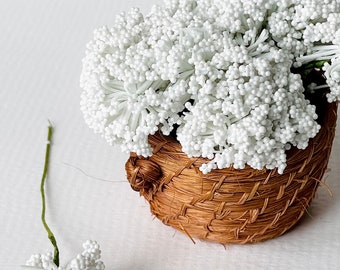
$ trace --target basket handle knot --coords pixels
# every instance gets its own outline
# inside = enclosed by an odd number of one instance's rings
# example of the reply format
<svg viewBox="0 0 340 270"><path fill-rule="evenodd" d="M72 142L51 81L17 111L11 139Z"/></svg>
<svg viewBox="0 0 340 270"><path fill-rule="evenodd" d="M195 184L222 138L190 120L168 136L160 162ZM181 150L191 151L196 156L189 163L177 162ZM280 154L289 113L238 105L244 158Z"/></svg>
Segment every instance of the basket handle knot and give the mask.
<svg viewBox="0 0 340 270"><path fill-rule="evenodd" d="M130 184L132 189L136 191L139 191L143 189L149 190L151 188L157 188L159 180L162 175L162 171L158 164L152 161L147 158L139 157L135 154L131 154L125 165L125 169L127 174L127 178Z"/></svg>

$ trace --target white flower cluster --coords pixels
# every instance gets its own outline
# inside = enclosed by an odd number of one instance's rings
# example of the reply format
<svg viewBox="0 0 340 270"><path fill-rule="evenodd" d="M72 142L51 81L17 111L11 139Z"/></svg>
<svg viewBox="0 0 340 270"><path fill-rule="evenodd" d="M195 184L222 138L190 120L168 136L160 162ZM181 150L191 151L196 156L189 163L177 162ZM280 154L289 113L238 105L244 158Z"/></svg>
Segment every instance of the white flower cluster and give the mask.
<svg viewBox="0 0 340 270"><path fill-rule="evenodd" d="M340 1L323 1L326 3L322 6L317 4L319 2L308 1L311 10L314 10L315 16L309 20L316 20L316 22L307 24L303 32L303 37L304 43L308 45L308 49L307 54L300 53L296 60L295 65L299 65L314 61L320 61L324 60L325 62L322 68L326 78L326 82L331 91L327 95L328 101L333 102L339 100L340 94Z"/></svg>
<svg viewBox="0 0 340 270"><path fill-rule="evenodd" d="M42 254L38 254L32 255L30 259L27 261L25 266L21 266L24 268L31 269L60 270L104 270L105 268L104 263L99 260L101 256L101 251L99 246L96 241L88 240L83 244L84 251L80 254L79 254L73 259L64 267L57 267L53 261L53 257L52 253Z"/></svg>
<svg viewBox="0 0 340 270"><path fill-rule="evenodd" d="M315 107L305 97L301 76L293 73L291 68L325 59L324 70L330 90L328 97L329 102L340 99L339 79L340 63L340 0L236 0L225 1L211 0L168 0L161 6L154 6L150 14L144 17L138 9L119 15L112 28L103 27L95 31L93 40L88 44L81 77L81 86L84 90L81 97L81 109L84 114L86 123L98 133L102 134L110 144L120 144L123 150L135 152L139 155L149 156L153 153L147 139L158 130L167 135L174 129L184 152L191 156L201 156L212 160L200 168L205 174L215 168L225 168L232 165L236 168L244 168L247 164L256 169L277 167L281 174L286 166L286 150L293 146L303 149L307 146L309 139L315 136L320 128L316 121Z"/></svg>

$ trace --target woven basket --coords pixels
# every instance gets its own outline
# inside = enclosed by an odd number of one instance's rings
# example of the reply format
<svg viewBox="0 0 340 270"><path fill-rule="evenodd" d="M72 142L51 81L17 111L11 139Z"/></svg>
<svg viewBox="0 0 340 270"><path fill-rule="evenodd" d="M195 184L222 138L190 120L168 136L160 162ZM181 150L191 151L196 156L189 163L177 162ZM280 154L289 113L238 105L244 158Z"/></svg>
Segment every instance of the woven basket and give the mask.
<svg viewBox="0 0 340 270"><path fill-rule="evenodd" d="M239 170L231 168L216 170L204 175L198 169L206 160L202 158L188 158L186 154L182 152L180 144L172 138L158 133L148 139L154 150L152 156L148 158L139 157L132 153L126 164L127 177L133 189L140 192L150 204L151 212L165 224L173 227L187 234L191 239L198 238L218 242L223 244L232 243L253 243L276 237L284 233L295 225L305 212L315 194L327 167L335 131L337 112L337 103L325 104L326 109L321 121L322 128L316 137L310 140L309 145L305 150L291 149L287 154L287 166L282 175L278 174L276 169L272 170L256 170L249 167Z"/></svg>

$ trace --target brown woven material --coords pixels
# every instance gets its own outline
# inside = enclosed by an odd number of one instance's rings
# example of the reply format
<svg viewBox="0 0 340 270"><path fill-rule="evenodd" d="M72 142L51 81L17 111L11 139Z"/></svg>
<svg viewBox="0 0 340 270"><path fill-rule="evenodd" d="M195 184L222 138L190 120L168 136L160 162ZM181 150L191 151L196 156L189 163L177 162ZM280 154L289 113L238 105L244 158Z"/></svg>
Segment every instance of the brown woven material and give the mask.
<svg viewBox="0 0 340 270"><path fill-rule="evenodd" d="M256 170L249 167L242 170L238 170L231 168L213 171L205 175L200 172L198 168L207 160L200 158L188 158L186 154L182 152L180 144L170 137L166 137L159 133L149 138L150 143L154 149L153 155L149 158L143 158L132 154L126 165L127 177L133 189L138 191L149 201L152 213L165 224L173 227L187 234L191 239L198 238L218 242L223 244L232 243L248 243L257 242L276 237L284 233L297 223L305 212L315 194L316 190L322 179L328 163L335 131L337 112L337 103L327 105L321 129L317 136L309 141L309 146L304 150L291 149L287 154L287 166L283 174L278 174L276 170Z"/></svg>

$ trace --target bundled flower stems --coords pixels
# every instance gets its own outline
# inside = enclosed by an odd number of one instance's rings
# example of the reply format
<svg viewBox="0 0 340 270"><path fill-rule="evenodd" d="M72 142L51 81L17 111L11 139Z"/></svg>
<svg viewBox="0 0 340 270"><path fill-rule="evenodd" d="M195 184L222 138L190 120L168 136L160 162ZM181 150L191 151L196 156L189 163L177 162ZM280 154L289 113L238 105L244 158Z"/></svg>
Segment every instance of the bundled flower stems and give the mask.
<svg viewBox="0 0 340 270"><path fill-rule="evenodd" d="M95 132L100 134L111 144L119 144L123 150L132 154L126 165L127 175L133 189L138 190L150 203L151 211L166 224L173 226L190 236L225 243L244 243L261 241L282 234L294 225L304 213L322 180L328 161L335 130L337 103L340 97L340 2L335 0L269 0L225 1L203 0L167 1L161 6L154 6L146 17L136 8L117 16L113 26L95 30L93 40L88 43L81 76L81 108L86 122Z"/></svg>

